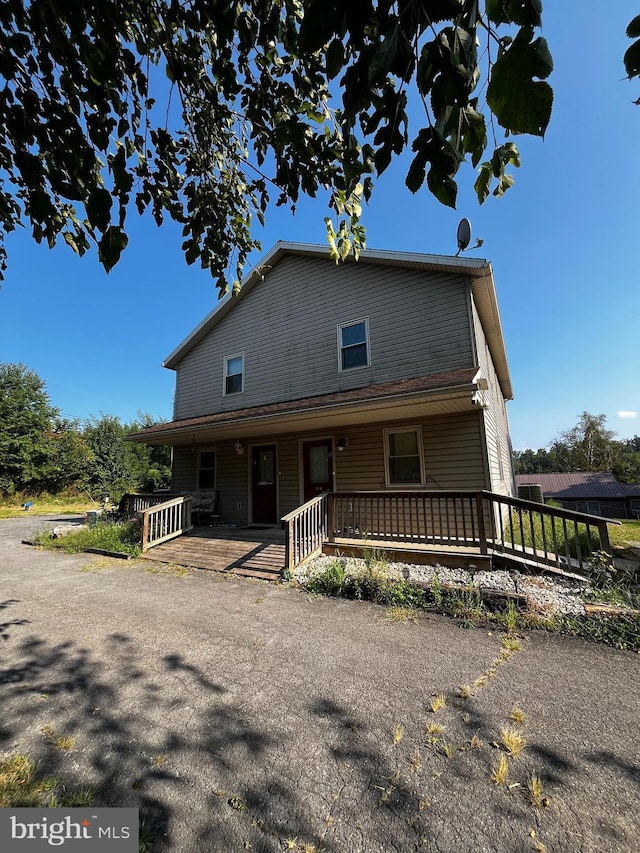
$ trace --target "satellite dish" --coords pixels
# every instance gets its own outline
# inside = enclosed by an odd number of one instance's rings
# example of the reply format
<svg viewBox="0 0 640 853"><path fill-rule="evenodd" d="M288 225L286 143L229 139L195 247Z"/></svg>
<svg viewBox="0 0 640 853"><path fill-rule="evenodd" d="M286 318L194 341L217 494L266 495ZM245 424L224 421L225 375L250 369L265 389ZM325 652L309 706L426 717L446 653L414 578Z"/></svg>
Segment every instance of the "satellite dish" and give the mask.
<svg viewBox="0 0 640 853"><path fill-rule="evenodd" d="M468 218L463 218L460 222L457 229L457 240L458 252L456 253L456 257L469 246L471 238L471 224Z"/></svg>

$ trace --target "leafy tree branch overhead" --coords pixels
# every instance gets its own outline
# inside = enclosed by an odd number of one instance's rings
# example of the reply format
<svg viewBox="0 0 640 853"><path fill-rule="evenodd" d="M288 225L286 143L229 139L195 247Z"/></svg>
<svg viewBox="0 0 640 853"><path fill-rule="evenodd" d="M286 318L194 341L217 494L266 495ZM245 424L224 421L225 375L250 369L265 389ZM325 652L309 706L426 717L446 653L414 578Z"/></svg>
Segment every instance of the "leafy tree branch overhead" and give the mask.
<svg viewBox="0 0 640 853"><path fill-rule="evenodd" d="M149 210L159 225L168 217L182 225L186 261L209 269L223 291L229 274L237 280L248 255L257 245L250 223L262 220L270 204L295 206L300 194L329 193L328 237L335 259L364 246L360 204L370 199L374 180L404 151L411 153L405 181L411 193L425 188L444 204L455 207L458 169L467 160L476 171L475 188L480 201L508 190L519 155L512 134L544 135L554 100L547 80L553 64L541 28L541 0L181 0L8 0L0 5L0 108L0 236L28 222L35 240L52 246L62 240L81 256L93 246L107 272L116 264L127 244L127 216ZM409 98L423 109L419 128L408 131ZM638 74L635 48L627 64L629 74ZM6 268L6 249L0 247L0 272Z"/></svg>

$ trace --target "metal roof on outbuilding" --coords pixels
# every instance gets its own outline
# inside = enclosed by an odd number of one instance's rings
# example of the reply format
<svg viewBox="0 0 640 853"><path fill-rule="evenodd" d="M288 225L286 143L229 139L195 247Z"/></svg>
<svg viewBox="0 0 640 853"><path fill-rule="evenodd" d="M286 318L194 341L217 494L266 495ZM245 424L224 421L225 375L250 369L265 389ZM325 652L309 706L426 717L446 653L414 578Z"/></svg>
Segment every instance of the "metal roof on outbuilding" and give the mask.
<svg viewBox="0 0 640 853"><path fill-rule="evenodd" d="M517 486L535 484L541 486L545 498L588 499L614 499L640 497L640 484L620 484L611 472L577 472L559 473L519 474L515 478Z"/></svg>

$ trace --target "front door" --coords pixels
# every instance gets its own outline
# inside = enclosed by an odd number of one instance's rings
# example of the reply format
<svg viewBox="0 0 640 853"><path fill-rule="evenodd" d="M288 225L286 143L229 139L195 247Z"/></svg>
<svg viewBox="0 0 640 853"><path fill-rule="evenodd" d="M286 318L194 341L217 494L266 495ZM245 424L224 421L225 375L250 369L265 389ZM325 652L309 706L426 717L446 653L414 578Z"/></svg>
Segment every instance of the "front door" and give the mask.
<svg viewBox="0 0 640 853"><path fill-rule="evenodd" d="M332 492L333 484L333 466L332 439L319 439L303 443L303 482L304 502L324 492Z"/></svg>
<svg viewBox="0 0 640 853"><path fill-rule="evenodd" d="M276 445L252 447L252 521L256 523L277 524L277 488L276 465Z"/></svg>

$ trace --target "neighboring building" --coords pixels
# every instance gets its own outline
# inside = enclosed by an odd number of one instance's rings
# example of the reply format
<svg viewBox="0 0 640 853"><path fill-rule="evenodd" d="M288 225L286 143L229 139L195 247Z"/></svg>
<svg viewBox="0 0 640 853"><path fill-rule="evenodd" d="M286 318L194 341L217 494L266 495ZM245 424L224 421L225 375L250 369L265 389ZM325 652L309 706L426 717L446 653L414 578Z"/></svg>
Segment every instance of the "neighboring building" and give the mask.
<svg viewBox="0 0 640 853"><path fill-rule="evenodd" d="M238 296L227 295L166 359L164 366L176 371L174 420L136 434L132 440L173 445L173 493L216 488L219 500L216 512L228 524L277 524L282 516L323 491L487 490L513 495L511 451L505 403L512 393L491 265L483 260L367 250L357 262L333 263L326 247L280 242L248 276Z"/></svg>
<svg viewBox="0 0 640 853"><path fill-rule="evenodd" d="M640 484L632 485L622 484L617 481L612 473L604 472L575 472L571 473L556 473L516 475L516 484L520 493L520 486L540 485L544 502L552 500L560 503L564 508L606 517L631 519L640 517Z"/></svg>

